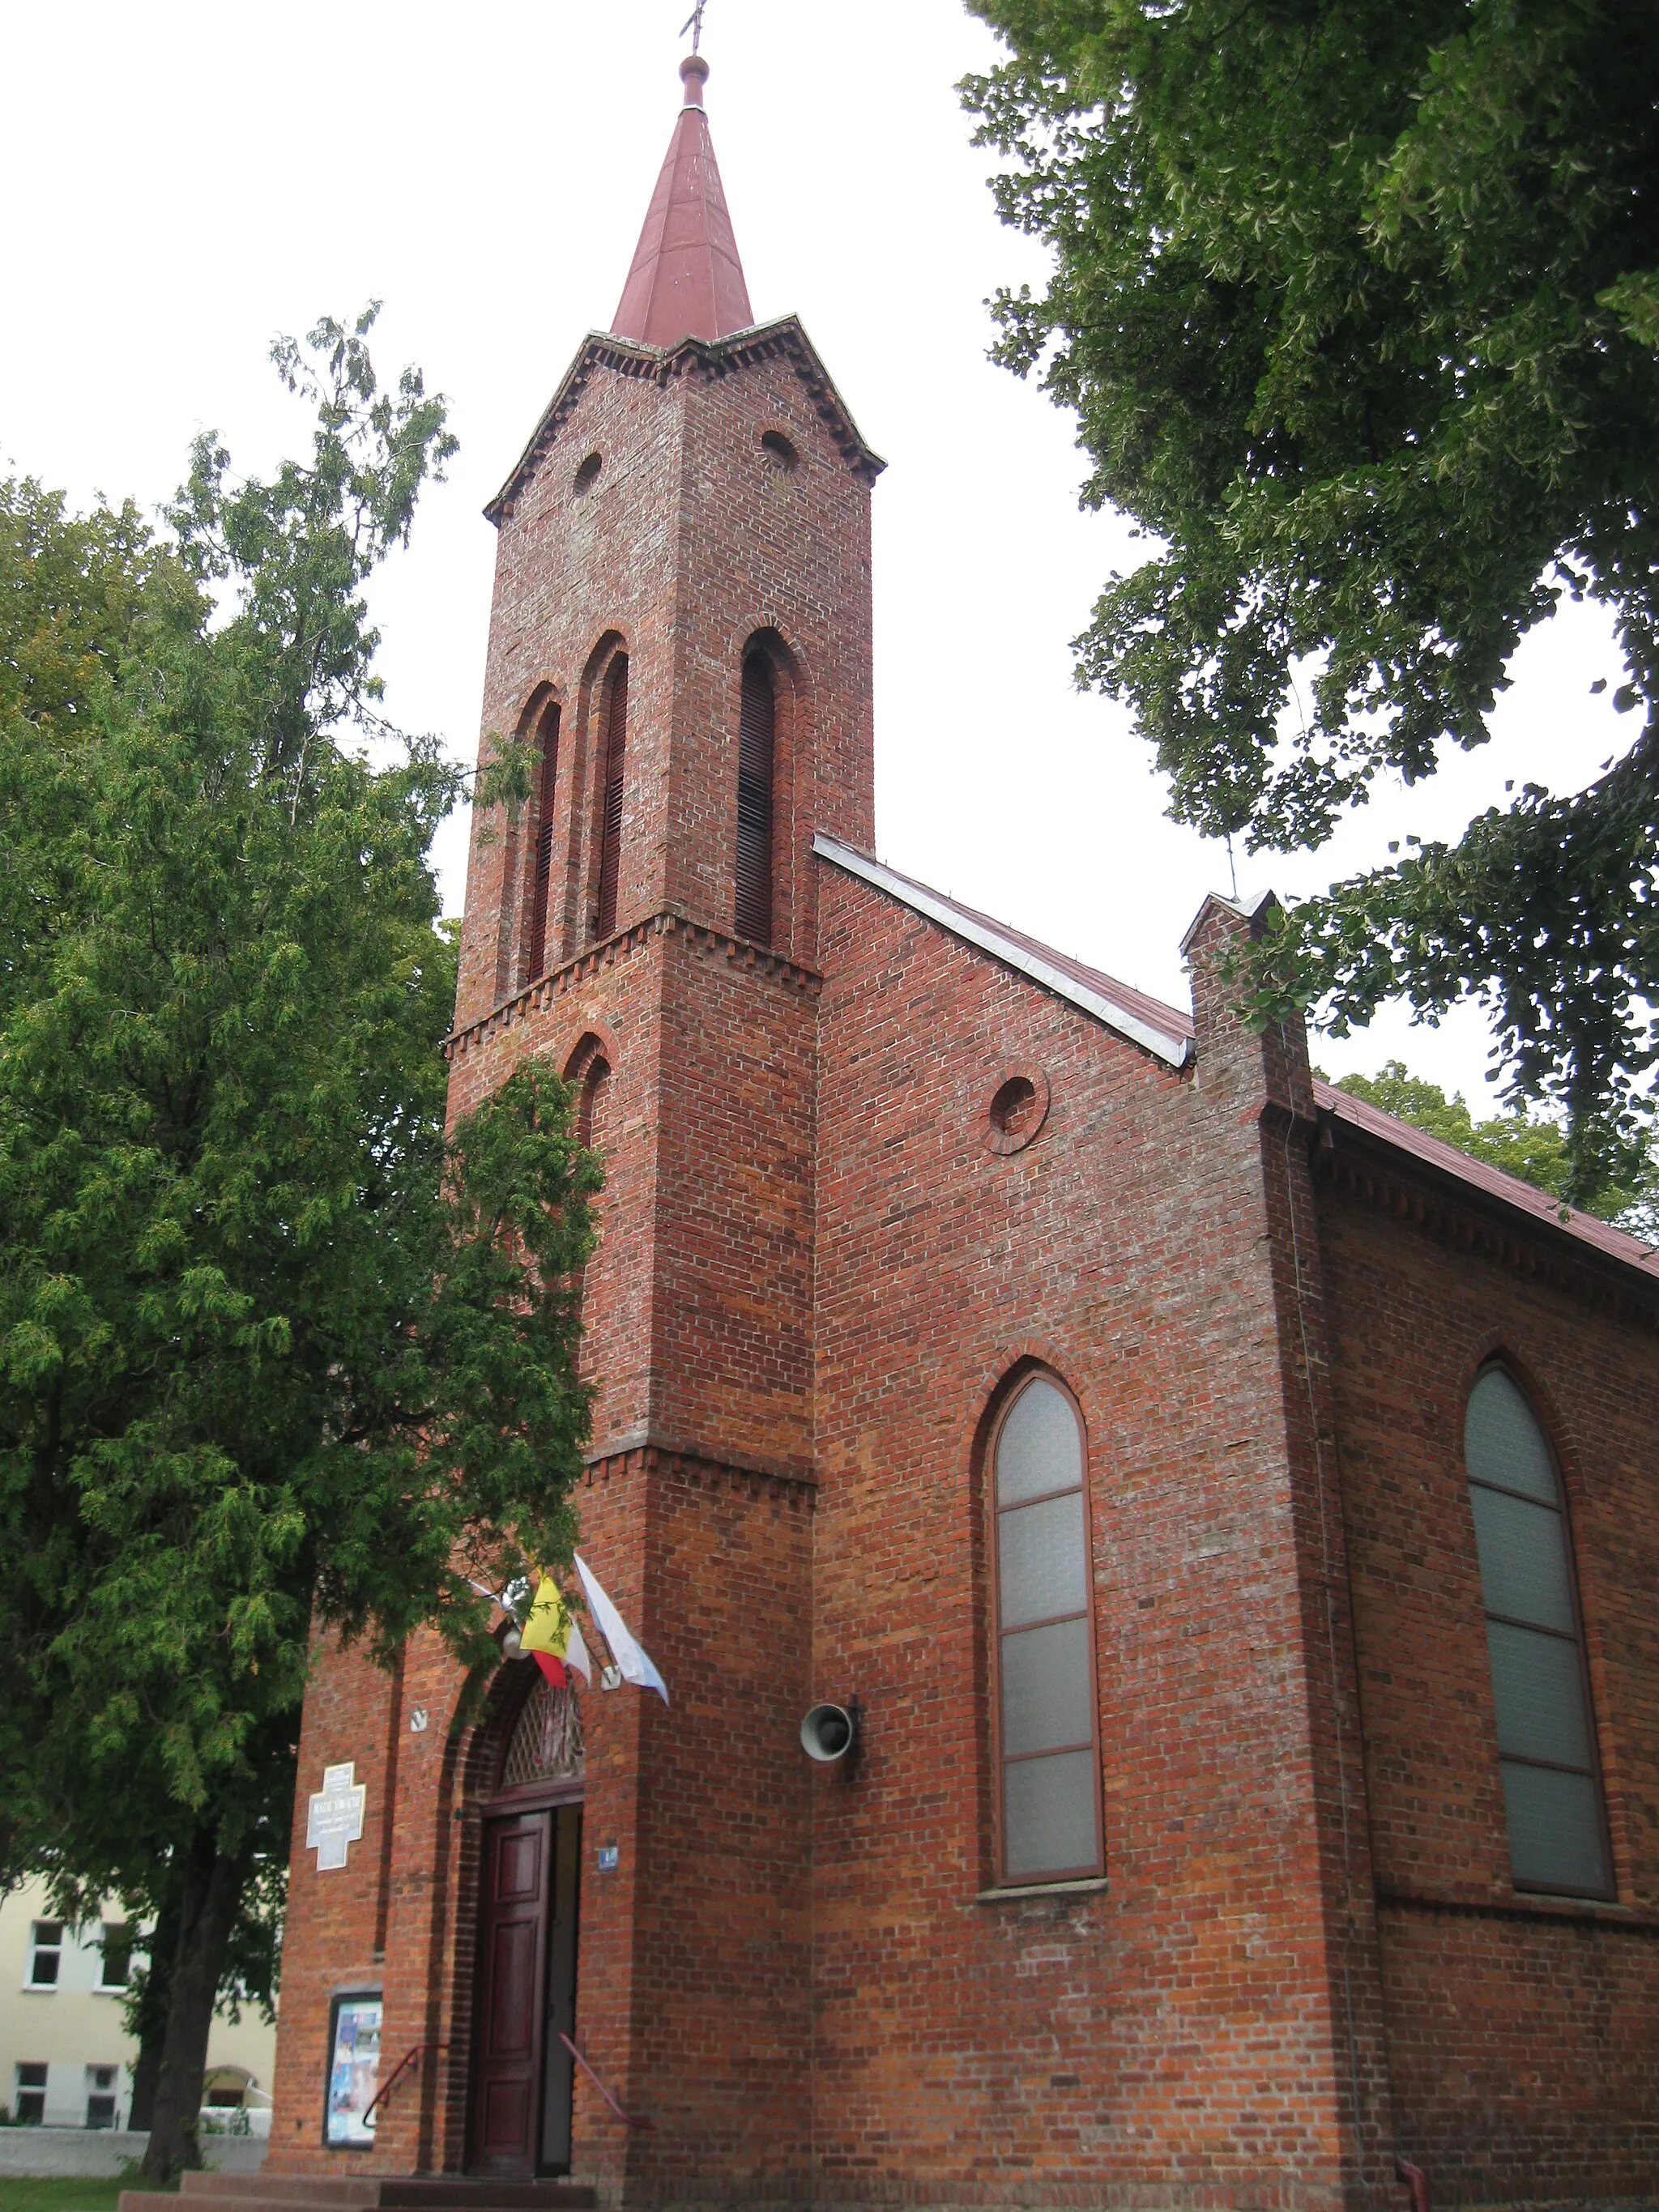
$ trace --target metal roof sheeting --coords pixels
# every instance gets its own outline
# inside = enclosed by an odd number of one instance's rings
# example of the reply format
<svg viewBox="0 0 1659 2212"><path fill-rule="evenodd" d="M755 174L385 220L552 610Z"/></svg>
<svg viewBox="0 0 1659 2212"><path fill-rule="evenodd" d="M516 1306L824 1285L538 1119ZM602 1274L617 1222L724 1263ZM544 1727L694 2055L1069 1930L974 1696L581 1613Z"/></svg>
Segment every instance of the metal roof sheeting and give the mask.
<svg viewBox="0 0 1659 2212"><path fill-rule="evenodd" d="M1650 1279L1659 1277L1659 1252L1630 1234L1580 1209L1565 1207L1560 1200L1316 1078L1314 1085L1316 1104L1336 1120L1428 1165L1637 1271Z"/></svg>
<svg viewBox="0 0 1659 2212"><path fill-rule="evenodd" d="M1174 1068L1184 1066L1193 1057L1193 1032L1190 1017L900 873L821 832L814 837L814 851L1078 1006Z"/></svg>

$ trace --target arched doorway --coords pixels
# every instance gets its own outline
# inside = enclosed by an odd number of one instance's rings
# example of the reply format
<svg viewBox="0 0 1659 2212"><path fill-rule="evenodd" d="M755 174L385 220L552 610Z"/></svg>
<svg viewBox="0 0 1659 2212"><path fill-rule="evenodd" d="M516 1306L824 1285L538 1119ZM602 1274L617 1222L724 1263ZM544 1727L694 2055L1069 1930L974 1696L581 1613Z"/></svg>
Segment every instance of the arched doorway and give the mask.
<svg viewBox="0 0 1659 2212"><path fill-rule="evenodd" d="M479 1930L469 2119L468 2171L477 2175L521 2179L569 2172L574 2063L562 2036L574 2035L578 1943L584 1755L580 1710L574 1687L556 1688L536 1673L507 1742L495 1790L485 1802L479 1893Z"/></svg>

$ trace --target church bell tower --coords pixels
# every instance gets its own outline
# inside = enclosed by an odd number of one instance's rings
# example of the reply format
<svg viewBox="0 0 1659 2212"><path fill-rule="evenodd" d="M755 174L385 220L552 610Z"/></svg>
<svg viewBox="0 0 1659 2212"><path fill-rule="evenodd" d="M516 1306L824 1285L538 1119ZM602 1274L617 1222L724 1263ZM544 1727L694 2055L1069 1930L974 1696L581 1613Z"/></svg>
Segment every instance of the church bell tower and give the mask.
<svg viewBox="0 0 1659 2212"><path fill-rule="evenodd" d="M652 2191L718 2172L786 2189L810 2165L809 1779L795 1735L810 1695L814 1066L819 972L814 835L872 844L870 495L882 463L867 447L799 319L755 320L702 102L708 65L696 53L683 63L684 100L611 328L588 336L488 513L500 534L485 687L483 745L533 744L538 758L531 804L475 823L451 1075L452 1117L476 1105L527 1054L544 1055L580 1086L582 1121L605 1161L599 1249L585 1278L585 1361L598 1389L590 1475L580 1501L583 1547L663 1668L674 1701L586 1692L579 2008L585 2050L622 2105L651 2113L648 2133L622 2125L582 2079L574 2086L579 2172L633 2177ZM430 2147L437 2161L505 2174L538 2169L490 2156L475 2094L465 2141Z"/></svg>

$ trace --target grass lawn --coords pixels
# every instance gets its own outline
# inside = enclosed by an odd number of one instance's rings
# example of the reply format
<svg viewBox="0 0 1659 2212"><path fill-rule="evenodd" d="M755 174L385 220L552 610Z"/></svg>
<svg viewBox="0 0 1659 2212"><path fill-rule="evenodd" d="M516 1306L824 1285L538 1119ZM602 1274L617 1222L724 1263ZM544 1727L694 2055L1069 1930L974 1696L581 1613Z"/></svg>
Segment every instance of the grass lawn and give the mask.
<svg viewBox="0 0 1659 2212"><path fill-rule="evenodd" d="M147 2185L124 2177L65 2177L36 2178L0 2175L0 2212L113 2212L121 2190Z"/></svg>

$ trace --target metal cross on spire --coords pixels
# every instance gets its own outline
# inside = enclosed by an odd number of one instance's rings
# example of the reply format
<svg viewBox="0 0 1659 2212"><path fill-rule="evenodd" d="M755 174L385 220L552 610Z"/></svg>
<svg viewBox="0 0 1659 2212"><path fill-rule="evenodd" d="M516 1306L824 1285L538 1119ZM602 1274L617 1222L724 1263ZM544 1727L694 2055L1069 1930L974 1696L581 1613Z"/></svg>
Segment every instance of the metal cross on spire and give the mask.
<svg viewBox="0 0 1659 2212"><path fill-rule="evenodd" d="M696 4L691 15L683 26L679 35L683 38L688 30L692 33L692 53L699 52L702 27L707 0L696 0Z"/></svg>

